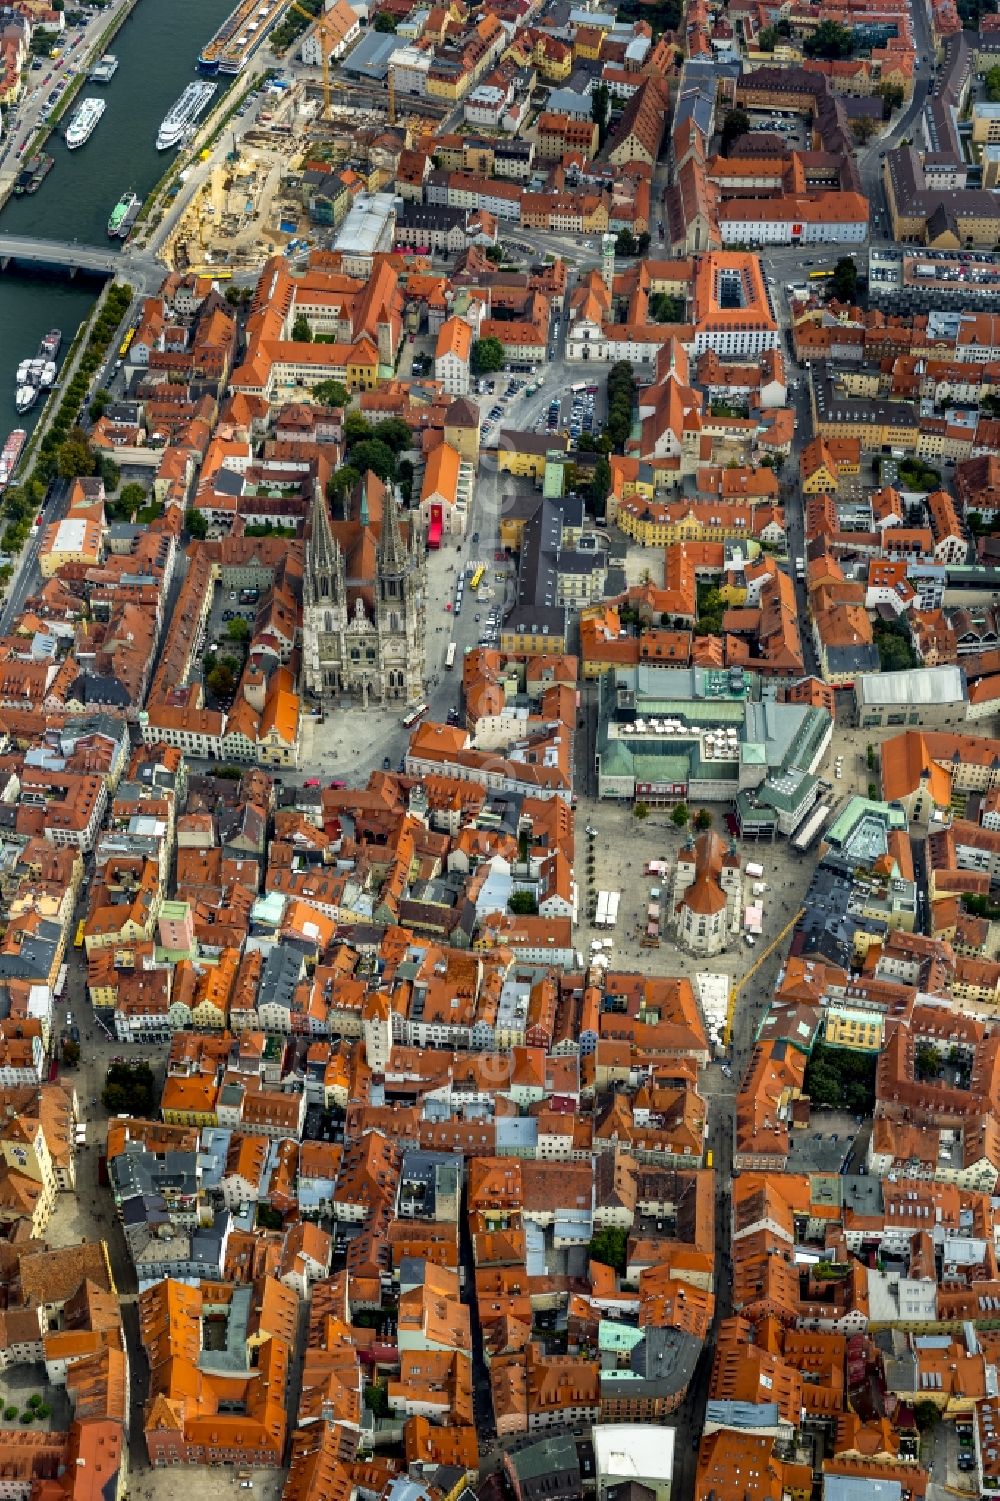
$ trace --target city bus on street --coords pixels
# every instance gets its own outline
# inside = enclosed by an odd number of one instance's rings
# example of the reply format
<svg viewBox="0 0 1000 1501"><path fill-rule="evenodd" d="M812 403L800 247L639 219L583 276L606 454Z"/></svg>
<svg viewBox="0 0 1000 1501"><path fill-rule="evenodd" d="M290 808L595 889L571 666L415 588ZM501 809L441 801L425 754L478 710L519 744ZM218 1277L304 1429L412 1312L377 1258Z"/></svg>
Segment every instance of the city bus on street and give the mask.
<svg viewBox="0 0 1000 1501"><path fill-rule="evenodd" d="M446 670L453 670L456 654L456 643L452 640L447 649L445 664Z"/></svg>
<svg viewBox="0 0 1000 1501"><path fill-rule="evenodd" d="M470 586L472 590L477 590L485 574L486 569L484 564L479 564L476 568L470 580Z"/></svg>
<svg viewBox="0 0 1000 1501"><path fill-rule="evenodd" d="M86 920L82 918L78 924L74 939L74 946L78 948L83 947L85 938Z"/></svg>
<svg viewBox="0 0 1000 1501"><path fill-rule="evenodd" d="M829 279L833 277L834 273L833 269L820 269L808 272L808 278L812 280Z"/></svg>
<svg viewBox="0 0 1000 1501"><path fill-rule="evenodd" d="M426 713L428 709L428 703L421 703L416 706L405 714L402 718L401 722L404 728L408 729L414 726Z"/></svg>

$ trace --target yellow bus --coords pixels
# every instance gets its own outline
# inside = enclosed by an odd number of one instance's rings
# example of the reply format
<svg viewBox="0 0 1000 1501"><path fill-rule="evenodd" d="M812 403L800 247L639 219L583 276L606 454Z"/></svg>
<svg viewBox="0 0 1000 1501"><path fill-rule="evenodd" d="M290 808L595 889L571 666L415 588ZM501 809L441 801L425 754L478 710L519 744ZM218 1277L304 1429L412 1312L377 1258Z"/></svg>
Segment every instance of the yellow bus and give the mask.
<svg viewBox="0 0 1000 1501"><path fill-rule="evenodd" d="M132 326L126 333L119 347L119 356L123 358L127 354L136 331L136 326Z"/></svg>
<svg viewBox="0 0 1000 1501"><path fill-rule="evenodd" d="M485 574L486 569L484 564L477 565L477 567L470 580L470 586L472 590L477 590Z"/></svg>
<svg viewBox="0 0 1000 1501"><path fill-rule="evenodd" d="M808 279L829 279L833 277L834 273L833 269L821 269L808 272Z"/></svg>
<svg viewBox="0 0 1000 1501"><path fill-rule="evenodd" d="M74 939L74 946L78 948L83 947L85 938L85 919L81 919L78 924Z"/></svg>
<svg viewBox="0 0 1000 1501"><path fill-rule="evenodd" d="M713 1166L713 1152L710 1148L707 1153L706 1162L706 1167L710 1170Z"/></svg>

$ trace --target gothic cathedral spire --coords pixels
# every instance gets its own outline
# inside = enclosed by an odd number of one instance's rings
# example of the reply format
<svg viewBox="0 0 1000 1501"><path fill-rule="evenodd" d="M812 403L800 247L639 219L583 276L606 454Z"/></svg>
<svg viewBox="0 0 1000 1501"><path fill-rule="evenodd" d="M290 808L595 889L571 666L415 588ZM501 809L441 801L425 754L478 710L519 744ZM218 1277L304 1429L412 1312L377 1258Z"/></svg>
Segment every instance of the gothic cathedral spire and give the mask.
<svg viewBox="0 0 1000 1501"><path fill-rule="evenodd" d="M323 598L334 598L338 596L342 560L340 547L331 527L328 505L320 485L315 485L310 512L310 536L308 545L306 577L316 596Z"/></svg>

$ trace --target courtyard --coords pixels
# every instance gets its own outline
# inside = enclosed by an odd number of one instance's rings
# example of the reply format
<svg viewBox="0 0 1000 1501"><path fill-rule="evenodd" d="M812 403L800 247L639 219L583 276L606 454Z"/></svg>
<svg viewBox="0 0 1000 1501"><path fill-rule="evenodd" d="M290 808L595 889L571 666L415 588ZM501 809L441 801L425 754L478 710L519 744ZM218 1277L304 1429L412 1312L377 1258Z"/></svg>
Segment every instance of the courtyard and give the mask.
<svg viewBox="0 0 1000 1501"><path fill-rule="evenodd" d="M29 1428L34 1431L62 1433L69 1427L72 1415L65 1388L52 1386L47 1382L44 1364L25 1364L12 1366L0 1375L0 1429L8 1431Z"/></svg>

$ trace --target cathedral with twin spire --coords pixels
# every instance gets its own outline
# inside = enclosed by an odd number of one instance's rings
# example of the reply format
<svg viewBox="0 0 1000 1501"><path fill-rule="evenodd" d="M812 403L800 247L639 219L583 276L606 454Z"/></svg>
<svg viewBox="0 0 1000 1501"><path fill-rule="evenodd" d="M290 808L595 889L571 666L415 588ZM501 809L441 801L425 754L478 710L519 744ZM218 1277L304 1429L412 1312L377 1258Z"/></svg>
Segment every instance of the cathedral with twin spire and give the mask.
<svg viewBox="0 0 1000 1501"><path fill-rule="evenodd" d="M425 657L425 568L423 548L411 520L404 528L392 490L369 470L333 514L321 491L314 497L306 556L303 602L304 676L306 691L326 701L348 693L364 703L413 703L423 697Z"/></svg>

